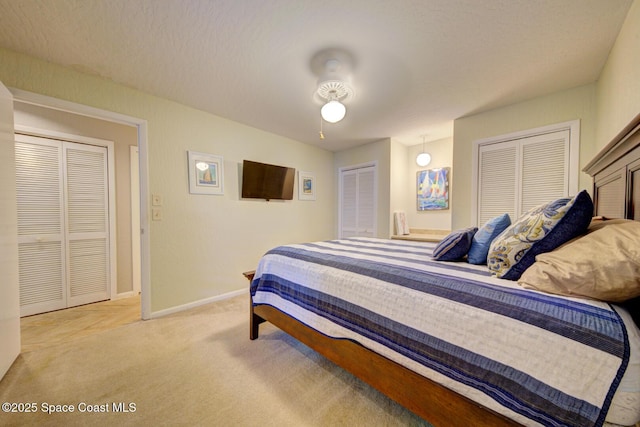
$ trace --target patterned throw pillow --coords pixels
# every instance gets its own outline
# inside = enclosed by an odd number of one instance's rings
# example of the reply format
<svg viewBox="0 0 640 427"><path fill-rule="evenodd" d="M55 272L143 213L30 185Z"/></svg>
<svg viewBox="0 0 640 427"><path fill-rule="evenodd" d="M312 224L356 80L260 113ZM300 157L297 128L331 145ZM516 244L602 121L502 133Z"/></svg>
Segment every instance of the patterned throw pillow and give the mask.
<svg viewBox="0 0 640 427"><path fill-rule="evenodd" d="M563 198L539 206L530 210L504 231L492 242L487 261L488 268L499 278L517 280L525 270L535 262L535 256L552 250L573 238L585 232L590 223L593 213L593 203L588 193L583 190L572 198Z"/></svg>
<svg viewBox="0 0 640 427"><path fill-rule="evenodd" d="M432 256L435 260L442 261L454 261L462 259L466 255L470 248L473 237L477 231L477 226L468 228L452 232L440 241L433 251Z"/></svg>
<svg viewBox="0 0 640 427"><path fill-rule="evenodd" d="M468 253L468 262L472 264L486 264L487 260L487 257L492 241L506 229L511 223L510 216L506 213L486 222L475 234L472 241L471 247Z"/></svg>

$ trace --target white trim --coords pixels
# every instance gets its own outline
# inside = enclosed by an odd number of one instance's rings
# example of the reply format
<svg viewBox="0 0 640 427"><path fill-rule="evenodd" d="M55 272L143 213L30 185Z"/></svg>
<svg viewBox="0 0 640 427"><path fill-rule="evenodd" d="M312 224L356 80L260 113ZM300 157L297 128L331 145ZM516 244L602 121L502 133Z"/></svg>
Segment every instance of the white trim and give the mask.
<svg viewBox="0 0 640 427"><path fill-rule="evenodd" d="M352 170L364 168L373 166L377 168L378 164L377 160L369 162L368 162L347 166L341 167L339 168L339 172L347 171Z"/></svg>
<svg viewBox="0 0 640 427"><path fill-rule="evenodd" d="M494 144L515 140L561 131L569 130L569 180L568 187L569 195L574 195L578 193L579 187L579 177L580 173L579 164L580 132L580 119L574 120L540 127L501 135L497 136L484 138L473 141L472 158L472 177L471 224L477 224L478 218L478 201L477 197L478 191L479 173L478 166L479 146Z"/></svg>
<svg viewBox="0 0 640 427"><path fill-rule="evenodd" d="M207 304L220 301L229 299L238 296L243 295L248 293L248 289L239 289L241 290L234 291L219 295L195 301L185 304L157 311L151 313L151 319L154 319L168 315L198 307Z"/></svg>
<svg viewBox="0 0 640 427"><path fill-rule="evenodd" d="M512 140L521 139L544 134L565 130L570 130L573 137L574 133L579 138L580 123L580 119L540 127L497 136L484 138L476 140L472 143L484 145L491 143L498 143Z"/></svg>
<svg viewBox="0 0 640 427"><path fill-rule="evenodd" d="M479 153L480 141L473 141L472 156L472 165L471 180L472 184L471 201L471 224L476 225L478 222L478 191L479 173L480 173L478 164L479 160Z"/></svg>
<svg viewBox="0 0 640 427"><path fill-rule="evenodd" d="M139 179L140 175L139 170L139 148L136 146L130 146L130 180L131 228L130 232L131 236L131 249L132 253L131 257L132 273L132 291L136 294L140 293L141 261L141 239L140 216L140 186Z"/></svg>
<svg viewBox="0 0 640 427"><path fill-rule="evenodd" d="M8 88L14 96L14 100L64 111L112 122L133 126L137 128L140 165L140 192L141 202L140 206L141 224L141 254L142 258L141 273L141 319L151 319L150 242L149 213L149 193L148 140L148 128L147 121L142 119L92 107L14 88Z"/></svg>
<svg viewBox="0 0 640 427"><path fill-rule="evenodd" d="M137 293L133 291L125 291L127 292L118 293L113 299L113 300L117 300L127 298L133 297L137 295Z"/></svg>
<svg viewBox="0 0 640 427"><path fill-rule="evenodd" d="M29 104L51 108L61 111L77 114L102 120L106 120L130 126L137 126L143 123L146 124L146 120L144 120L118 113L93 107L40 94L10 87L9 89L13 95L15 100Z"/></svg>
<svg viewBox="0 0 640 427"><path fill-rule="evenodd" d="M0 311L1 315L0 330L0 380L4 378L7 372L20 354L21 345L18 265L19 265L18 251L16 185L15 162L15 147L13 131L14 118L13 111L13 96L0 80L0 167L0 198L2 205L0 209L0 241L2 241L2 255L0 259L0 271L2 271L2 285L0 285Z"/></svg>
<svg viewBox="0 0 640 427"><path fill-rule="evenodd" d="M140 173L140 216L141 238L141 302L142 310L141 317L145 320L151 318L151 275L150 244L149 207L150 202L149 179L147 129L147 121L138 124L139 169Z"/></svg>
<svg viewBox="0 0 640 427"><path fill-rule="evenodd" d="M15 124L15 133L18 133L32 136L64 141L74 142L97 146L102 146L106 147L111 146L112 150L114 145L113 141L102 139L66 133L47 129L43 129L30 126ZM112 160L110 157L108 160Z"/></svg>
<svg viewBox="0 0 640 427"><path fill-rule="evenodd" d="M23 125L14 124L15 133L38 137L102 147L107 148L108 188L109 226L108 240L109 238L109 288L110 286L109 295L110 299L114 299L117 294L117 266L116 219L116 203L115 190L116 186L115 179L115 150L113 141L84 136L65 133L57 131L32 127Z"/></svg>

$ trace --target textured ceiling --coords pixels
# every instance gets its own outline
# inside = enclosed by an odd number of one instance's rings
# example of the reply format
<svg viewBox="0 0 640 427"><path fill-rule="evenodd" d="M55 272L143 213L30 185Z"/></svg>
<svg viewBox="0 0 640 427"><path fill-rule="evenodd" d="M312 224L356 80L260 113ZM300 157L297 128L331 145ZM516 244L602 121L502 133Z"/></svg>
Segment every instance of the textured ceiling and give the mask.
<svg viewBox="0 0 640 427"><path fill-rule="evenodd" d="M96 75L242 123L306 143L337 150L388 137L412 144L450 136L453 119L596 81L633 0L171 0L0 0L0 46ZM320 51L331 48L346 50L353 57L352 84L357 94L348 101L346 119L336 124L323 124L325 140L319 140L320 105L314 94L318 82L310 61Z"/></svg>

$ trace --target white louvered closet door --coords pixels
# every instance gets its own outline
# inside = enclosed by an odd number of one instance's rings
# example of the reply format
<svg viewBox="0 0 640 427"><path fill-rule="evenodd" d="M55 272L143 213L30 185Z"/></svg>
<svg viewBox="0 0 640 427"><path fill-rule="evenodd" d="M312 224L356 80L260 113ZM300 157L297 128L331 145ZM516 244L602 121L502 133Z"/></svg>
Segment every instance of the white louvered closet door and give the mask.
<svg viewBox="0 0 640 427"><path fill-rule="evenodd" d="M518 147L516 143L511 142L480 147L479 156L480 167L479 172L478 195L478 224L483 226L488 220L507 212L513 220L516 216L516 206L514 202L518 190L517 169L517 163Z"/></svg>
<svg viewBox="0 0 640 427"><path fill-rule="evenodd" d="M15 151L16 155L16 183L18 218L18 256L21 316L29 315L67 307L64 238L64 229L62 147L58 141L50 141L32 137L16 135Z"/></svg>
<svg viewBox="0 0 640 427"><path fill-rule="evenodd" d="M569 130L526 138L521 142L522 170L522 181L520 207L520 212L524 213L537 206L559 198L568 196L569 178Z"/></svg>
<svg viewBox="0 0 640 427"><path fill-rule="evenodd" d="M376 233L376 224L375 217L376 213L375 198L375 172L373 167L369 167L358 170L358 214L357 235L367 237L375 237Z"/></svg>
<svg viewBox="0 0 640 427"><path fill-rule="evenodd" d="M513 221L532 208L555 199L568 196L569 188L569 130L555 132L522 138L515 140L479 146L478 207L478 226L482 225L495 216L508 213Z"/></svg>
<svg viewBox="0 0 640 427"><path fill-rule="evenodd" d="M68 259L68 306L74 306L107 299L109 294L108 191L107 160L107 148L64 142L65 164L66 168L67 230L66 239Z"/></svg>
<svg viewBox="0 0 640 427"><path fill-rule="evenodd" d="M355 236L357 235L357 172L353 170L342 172L341 199L341 218L340 237L343 238Z"/></svg>
<svg viewBox="0 0 640 427"><path fill-rule="evenodd" d="M375 237L376 233L376 209L375 166L368 166L366 167L341 171L340 202L340 237L344 238L357 236L370 237Z"/></svg>
<svg viewBox="0 0 640 427"><path fill-rule="evenodd" d="M106 148L16 134L16 158L19 252L19 272L21 316L39 313L107 299L109 295L108 189Z"/></svg>

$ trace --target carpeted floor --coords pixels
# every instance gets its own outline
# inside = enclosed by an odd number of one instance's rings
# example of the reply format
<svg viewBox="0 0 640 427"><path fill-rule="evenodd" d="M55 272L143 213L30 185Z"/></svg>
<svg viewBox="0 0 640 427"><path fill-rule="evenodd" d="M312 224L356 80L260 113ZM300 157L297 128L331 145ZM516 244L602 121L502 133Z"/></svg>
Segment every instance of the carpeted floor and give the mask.
<svg viewBox="0 0 640 427"><path fill-rule="evenodd" d="M238 297L158 319L137 322L61 344L24 353L19 357L0 384L0 402L14 403L14 409L38 411L29 413L0 412L0 425L75 426L131 425L214 426L429 426L425 422L271 325L262 325L259 340L248 340L248 305L246 297ZM48 414L45 410L68 410L73 407L74 411Z"/></svg>
<svg viewBox="0 0 640 427"><path fill-rule="evenodd" d="M74 307L20 318L21 338L21 349L23 353L57 344L73 341L78 338L95 334L141 320L140 295L131 297L99 302Z"/></svg>

